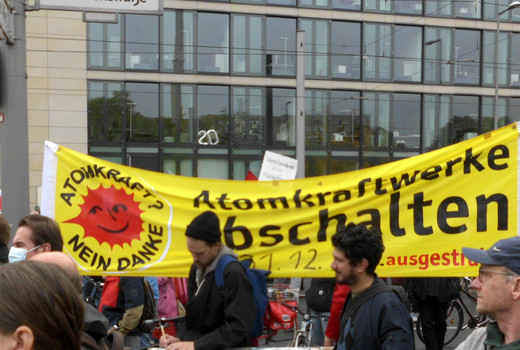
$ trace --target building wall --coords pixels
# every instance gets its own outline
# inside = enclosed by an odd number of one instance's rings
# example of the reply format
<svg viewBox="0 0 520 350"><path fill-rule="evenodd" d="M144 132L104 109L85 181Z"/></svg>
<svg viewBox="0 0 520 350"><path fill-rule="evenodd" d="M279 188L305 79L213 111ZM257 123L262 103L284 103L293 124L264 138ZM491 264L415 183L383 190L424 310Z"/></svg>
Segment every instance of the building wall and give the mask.
<svg viewBox="0 0 520 350"><path fill-rule="evenodd" d="M118 71L87 69L87 24L82 22L82 14L78 12L40 10L27 13L27 56L29 131L30 198L32 206L38 203L38 190L41 185L41 179L44 141L49 140L84 153L89 153L88 135L87 86L88 81L143 82L207 85L244 86L295 88L296 82L293 77L246 76L191 73L178 74L161 72ZM384 24L392 24L495 31L496 22L458 18L441 18L401 15L390 13L375 13L309 8L198 1L165 0L164 8L208 12L252 14L346 21L370 22ZM450 95L494 96L494 88L490 86L464 86L406 83L313 79L306 79L306 89L382 92L396 93L401 92ZM500 87L500 95L504 97L520 97L520 89ZM520 31L520 24L503 21L501 31Z"/></svg>
<svg viewBox="0 0 520 350"><path fill-rule="evenodd" d="M81 152L87 153L87 105L86 82L87 77L86 64L86 24L82 22L82 12L40 10L27 12L26 28L27 32L27 65L28 111L29 162L30 199L31 208L39 202L43 161L44 142L48 140Z"/></svg>

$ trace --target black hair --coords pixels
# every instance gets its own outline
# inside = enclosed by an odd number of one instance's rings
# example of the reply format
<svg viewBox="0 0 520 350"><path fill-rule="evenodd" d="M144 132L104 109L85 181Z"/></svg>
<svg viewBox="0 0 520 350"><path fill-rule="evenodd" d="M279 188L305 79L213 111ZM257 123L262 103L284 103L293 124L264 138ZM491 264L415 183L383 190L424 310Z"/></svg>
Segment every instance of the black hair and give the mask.
<svg viewBox="0 0 520 350"><path fill-rule="evenodd" d="M381 233L373 228L369 229L364 225L356 225L352 223L332 236L332 242L334 247L342 251L347 259L350 261L350 265L354 267L360 263L362 259L366 259L368 262L366 273L373 275L377 266L380 261L385 248L383 244Z"/></svg>

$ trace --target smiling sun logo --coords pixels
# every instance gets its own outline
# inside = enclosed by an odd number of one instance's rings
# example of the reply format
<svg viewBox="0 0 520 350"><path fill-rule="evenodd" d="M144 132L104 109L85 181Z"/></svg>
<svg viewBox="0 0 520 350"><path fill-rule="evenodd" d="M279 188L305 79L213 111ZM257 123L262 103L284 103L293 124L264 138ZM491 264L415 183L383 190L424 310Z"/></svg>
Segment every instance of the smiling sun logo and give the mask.
<svg viewBox="0 0 520 350"><path fill-rule="evenodd" d="M122 189L118 189L113 186L107 188L100 186L95 190L88 188L88 193L83 196L84 203L79 206L81 210L78 216L64 222L69 223L74 223L83 227L85 233L83 238L92 237L100 244L107 242L113 249L116 244L122 247L124 243L131 245L132 240L139 240L141 232L143 231L143 221L141 218L142 211L139 207L139 203L134 200L134 194L129 195Z"/></svg>

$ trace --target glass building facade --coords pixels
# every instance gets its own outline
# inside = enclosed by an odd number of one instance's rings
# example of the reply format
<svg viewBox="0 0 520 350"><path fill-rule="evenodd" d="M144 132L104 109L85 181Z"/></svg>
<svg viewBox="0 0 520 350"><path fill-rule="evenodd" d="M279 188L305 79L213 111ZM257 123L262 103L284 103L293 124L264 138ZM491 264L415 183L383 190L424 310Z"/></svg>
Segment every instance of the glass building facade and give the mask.
<svg viewBox="0 0 520 350"><path fill-rule="evenodd" d="M501 89L498 120L499 127L520 120L520 34L520 9L507 12L501 17L501 30L498 45L496 41L496 15L510 3L500 0L487 1L285 0L250 0L212 1L210 6L195 6L198 2L169 1L163 15L119 15L118 23L88 23L87 28L87 67L90 72L111 72L109 79L88 79L88 148L91 155L132 166L179 175L242 180L250 170L258 175L264 151L268 150L295 157L296 137L305 137L305 177L323 175L354 170L413 156L465 140L493 129L495 78ZM305 30L305 135L296 135L296 32L299 28ZM498 47L500 60L495 63L495 51Z"/></svg>

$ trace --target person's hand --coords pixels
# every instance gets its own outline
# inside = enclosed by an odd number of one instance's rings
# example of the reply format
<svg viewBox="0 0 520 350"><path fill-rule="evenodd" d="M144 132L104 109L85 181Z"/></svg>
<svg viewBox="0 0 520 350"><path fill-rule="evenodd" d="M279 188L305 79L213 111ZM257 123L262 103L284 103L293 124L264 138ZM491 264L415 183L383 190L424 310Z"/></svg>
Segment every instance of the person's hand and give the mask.
<svg viewBox="0 0 520 350"><path fill-rule="evenodd" d="M195 350L195 346L193 341L192 343L191 341L189 342L177 342L172 344L165 349L167 350Z"/></svg>
<svg viewBox="0 0 520 350"><path fill-rule="evenodd" d="M180 339L176 337L172 336L168 334L165 334L160 338L159 343L160 347L162 348L166 348L168 345L180 342Z"/></svg>
<svg viewBox="0 0 520 350"><path fill-rule="evenodd" d="M334 346L334 340L326 336L325 335L324 343L324 347L330 347Z"/></svg>

